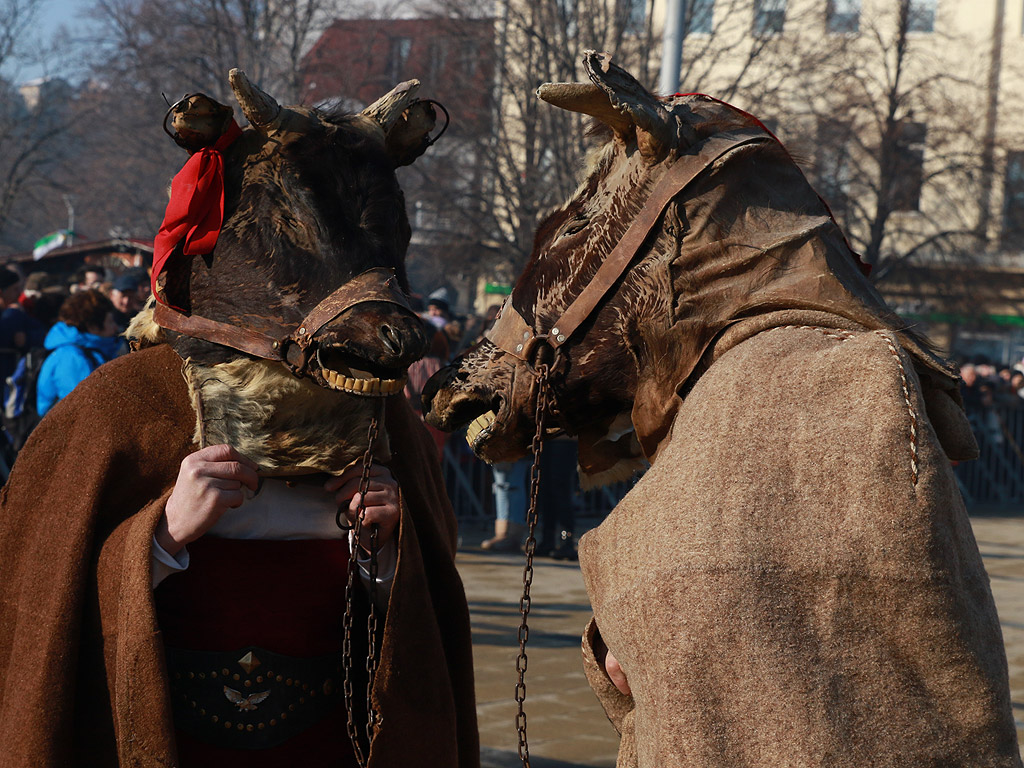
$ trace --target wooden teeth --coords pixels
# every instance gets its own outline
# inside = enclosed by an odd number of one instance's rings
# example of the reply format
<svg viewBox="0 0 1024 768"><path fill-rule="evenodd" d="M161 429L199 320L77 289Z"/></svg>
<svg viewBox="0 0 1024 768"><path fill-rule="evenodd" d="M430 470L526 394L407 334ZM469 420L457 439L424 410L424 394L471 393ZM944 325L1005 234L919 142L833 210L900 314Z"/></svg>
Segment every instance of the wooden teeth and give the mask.
<svg viewBox="0 0 1024 768"><path fill-rule="evenodd" d="M395 379L359 378L349 377L332 370L323 368L322 375L332 389L352 394L370 396L386 396L394 394L402 390L406 382L406 377Z"/></svg>
<svg viewBox="0 0 1024 768"><path fill-rule="evenodd" d="M496 419L496 415L492 410L479 416L472 421L467 428L467 432L466 439L471 447L481 432L493 425Z"/></svg>

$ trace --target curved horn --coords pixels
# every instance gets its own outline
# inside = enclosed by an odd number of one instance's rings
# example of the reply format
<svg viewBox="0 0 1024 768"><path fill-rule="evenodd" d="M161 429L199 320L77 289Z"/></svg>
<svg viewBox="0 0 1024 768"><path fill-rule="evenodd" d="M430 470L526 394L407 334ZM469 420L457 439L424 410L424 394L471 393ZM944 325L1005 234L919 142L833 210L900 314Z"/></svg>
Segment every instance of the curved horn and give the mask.
<svg viewBox="0 0 1024 768"><path fill-rule="evenodd" d="M265 132L278 117L281 111L281 107L276 100L251 83L243 71L234 67L229 73L229 81L236 98L244 115L253 126Z"/></svg>
<svg viewBox="0 0 1024 768"><path fill-rule="evenodd" d="M372 119L380 125L386 135L413 101L420 87L420 81L413 79L399 84L389 92L363 110L362 114Z"/></svg>
<svg viewBox="0 0 1024 768"><path fill-rule="evenodd" d="M592 116L609 126L622 138L632 133L633 122L613 107L607 95L599 86L589 83L544 83L537 90L537 96L546 102L562 109Z"/></svg>
<svg viewBox="0 0 1024 768"><path fill-rule="evenodd" d="M583 66L592 82L604 91L615 110L632 121L637 129L637 143L644 157L653 160L660 159L668 151L675 147L678 141L675 123L660 102L626 71L613 63L609 54L586 49L582 57Z"/></svg>

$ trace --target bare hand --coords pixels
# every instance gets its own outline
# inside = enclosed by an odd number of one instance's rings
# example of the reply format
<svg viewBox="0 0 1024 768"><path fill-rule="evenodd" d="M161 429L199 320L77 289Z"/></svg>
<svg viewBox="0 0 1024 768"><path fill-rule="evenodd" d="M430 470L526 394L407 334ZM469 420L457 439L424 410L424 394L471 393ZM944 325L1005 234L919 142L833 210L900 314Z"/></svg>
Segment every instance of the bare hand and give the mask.
<svg viewBox="0 0 1024 768"><path fill-rule="evenodd" d="M617 689L622 693L626 695L631 695L631 689L624 671L615 656L608 650L605 657L605 669L608 676Z"/></svg>
<svg viewBox="0 0 1024 768"><path fill-rule="evenodd" d="M240 507L245 499L242 489L244 485L254 492L258 489L257 465L228 445L213 445L195 452L182 461L175 487L165 506L165 510L157 529L156 538L161 547L173 556L190 542L200 538L217 522L227 509Z"/></svg>
<svg viewBox="0 0 1024 768"><path fill-rule="evenodd" d="M375 463L370 466L365 502L366 507L363 521L366 527L362 528L360 546L368 552L370 548L370 535L369 524L378 523L377 544L378 548L391 539L400 517L400 501L398 485L387 467ZM325 485L325 490L336 493L336 501L339 507L347 506L346 515L350 523L354 524L360 500L359 488L362 471L362 465L355 465L347 468L342 474L330 479Z"/></svg>

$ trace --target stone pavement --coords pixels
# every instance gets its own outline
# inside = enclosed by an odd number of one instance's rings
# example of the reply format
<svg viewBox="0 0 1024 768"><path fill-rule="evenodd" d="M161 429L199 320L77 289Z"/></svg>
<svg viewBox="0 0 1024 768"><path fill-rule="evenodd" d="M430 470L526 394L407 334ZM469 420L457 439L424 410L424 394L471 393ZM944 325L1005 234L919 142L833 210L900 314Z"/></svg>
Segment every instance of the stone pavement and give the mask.
<svg viewBox="0 0 1024 768"><path fill-rule="evenodd" d="M618 739L585 681L580 662L579 636L591 613L577 564L541 559L535 561L527 677L527 715L532 768L614 768ZM479 525L464 523L461 532L464 541L456 561L466 587L472 618L478 711L483 768L513 768L522 764L517 755L516 706L513 698L516 676L517 634L524 556L483 553L478 544L489 533ZM1018 728L1018 737L1024 744L1024 508L1011 515L986 514L972 517L975 534L988 570L1003 629L1010 669L1013 709Z"/></svg>

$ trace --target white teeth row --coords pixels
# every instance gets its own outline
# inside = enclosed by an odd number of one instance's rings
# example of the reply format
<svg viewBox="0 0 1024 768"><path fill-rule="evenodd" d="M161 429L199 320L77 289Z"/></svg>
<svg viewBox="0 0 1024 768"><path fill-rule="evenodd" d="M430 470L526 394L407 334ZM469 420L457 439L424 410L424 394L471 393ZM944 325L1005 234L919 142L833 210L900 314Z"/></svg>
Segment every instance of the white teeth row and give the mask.
<svg viewBox="0 0 1024 768"><path fill-rule="evenodd" d="M394 379L362 378L349 377L329 369L321 368L322 374L329 385L332 389L358 395L377 396L385 396L394 394L402 390L406 382L406 378Z"/></svg>
<svg viewBox="0 0 1024 768"><path fill-rule="evenodd" d="M479 416L472 421L467 428L467 432L466 439L471 447L478 436L485 430L494 424L496 418L496 414L493 410Z"/></svg>

